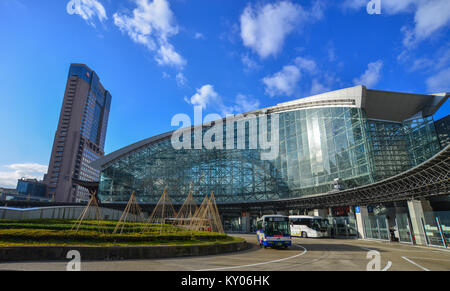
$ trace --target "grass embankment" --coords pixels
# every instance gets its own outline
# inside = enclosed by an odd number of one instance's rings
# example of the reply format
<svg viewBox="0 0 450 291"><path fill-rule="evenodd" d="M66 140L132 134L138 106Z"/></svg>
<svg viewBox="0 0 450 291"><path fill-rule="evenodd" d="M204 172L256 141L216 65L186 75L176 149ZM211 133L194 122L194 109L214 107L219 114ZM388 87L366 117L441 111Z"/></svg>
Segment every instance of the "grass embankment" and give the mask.
<svg viewBox="0 0 450 291"><path fill-rule="evenodd" d="M76 221L74 220L0 220L0 247L13 246L121 246L147 246L172 245L215 244L239 241L241 240L224 234L208 232L192 232L181 228L168 225L164 225L161 233L161 226L154 224L149 227L147 233L141 233L144 223L126 223L124 227L123 234L113 234L117 221L101 221L100 226L103 231L99 231L99 221L84 221L80 227L78 232L71 230Z"/></svg>

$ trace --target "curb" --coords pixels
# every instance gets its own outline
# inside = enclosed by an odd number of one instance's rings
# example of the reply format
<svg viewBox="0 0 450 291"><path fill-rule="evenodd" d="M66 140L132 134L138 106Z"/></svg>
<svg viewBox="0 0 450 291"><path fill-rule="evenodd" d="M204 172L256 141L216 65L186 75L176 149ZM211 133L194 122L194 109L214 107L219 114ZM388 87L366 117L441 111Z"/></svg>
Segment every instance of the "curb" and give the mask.
<svg viewBox="0 0 450 291"><path fill-rule="evenodd" d="M244 241L242 242L237 242L209 245L164 246L111 247L81 247L74 246L60 247L56 246L18 247L0 247L0 262L27 261L66 261L72 258L66 258L68 252L72 250L76 250L80 252L81 256L81 260L89 261L90 260L122 260L145 259L151 259L168 258L192 256L204 256L241 251L249 248L248 242Z"/></svg>

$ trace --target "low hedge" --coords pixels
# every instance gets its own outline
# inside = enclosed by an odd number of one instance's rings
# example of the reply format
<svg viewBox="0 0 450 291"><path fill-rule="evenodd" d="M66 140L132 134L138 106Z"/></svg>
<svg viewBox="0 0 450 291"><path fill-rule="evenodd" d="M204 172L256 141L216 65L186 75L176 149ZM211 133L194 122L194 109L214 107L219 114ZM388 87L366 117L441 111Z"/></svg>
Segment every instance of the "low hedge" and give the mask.
<svg viewBox="0 0 450 291"><path fill-rule="evenodd" d="M138 233L110 234L104 234L93 231L64 231L24 229L4 229L0 231L0 241L26 241L49 242L63 242L67 241L78 242L85 242L83 241L104 243L105 242L144 242L167 241L188 241L192 240L199 241L219 241L227 240L229 237L224 234L203 232L194 232L191 236L191 232L182 232L170 234L155 234L151 235Z"/></svg>
<svg viewBox="0 0 450 291"><path fill-rule="evenodd" d="M63 231L64 230L71 230L77 221L75 220L0 220L0 229L42 229ZM78 230L95 231L99 230L99 226L107 232L112 233L117 225L117 221L97 221L92 220L88 221L84 221L80 226ZM161 225L144 223L127 222L127 223L121 225L121 229L123 225L124 232L141 232L145 225L148 233L160 233L161 229ZM163 225L162 231L173 232L174 229L180 231L183 229L170 225Z"/></svg>
<svg viewBox="0 0 450 291"><path fill-rule="evenodd" d="M49 219L25 220L0 220L0 230L3 226L12 225L32 225L37 227L48 226L55 226L59 225L72 226L78 221L76 220ZM84 225L91 226L89 225L95 226L99 225L107 227L109 226L114 227L117 225L118 221L105 221L89 220L85 220L81 223ZM138 227L147 226L149 223L141 222L126 222L125 225L130 226L134 226ZM151 224L154 226L161 226L158 224Z"/></svg>
<svg viewBox="0 0 450 291"><path fill-rule="evenodd" d="M112 234L112 233L118 221L101 221L100 226L105 232L99 232L99 221L83 221L78 231L71 230L77 220L42 219L44 220L0 220L0 242L29 243L29 242L40 243L91 243L95 244L110 243L159 243L182 242L202 242L231 241L234 239L224 234L207 232L192 232L181 228L168 225L163 225L163 233L160 235L161 225L157 224L133 223L126 223L122 234ZM141 233L143 226L149 227L147 233Z"/></svg>
<svg viewBox="0 0 450 291"><path fill-rule="evenodd" d="M75 224L43 224L21 223L0 223L0 229L35 229L62 230L71 230ZM131 232L141 232L144 225L132 224L124 224L124 231ZM99 229L99 225L95 224L84 224L84 223L80 225L79 230L91 230L95 231ZM100 224L101 228L110 233L114 231L116 224L112 225L104 225ZM160 225L155 225L148 228L149 232L160 232ZM168 225L164 225L162 230L175 229L179 228Z"/></svg>

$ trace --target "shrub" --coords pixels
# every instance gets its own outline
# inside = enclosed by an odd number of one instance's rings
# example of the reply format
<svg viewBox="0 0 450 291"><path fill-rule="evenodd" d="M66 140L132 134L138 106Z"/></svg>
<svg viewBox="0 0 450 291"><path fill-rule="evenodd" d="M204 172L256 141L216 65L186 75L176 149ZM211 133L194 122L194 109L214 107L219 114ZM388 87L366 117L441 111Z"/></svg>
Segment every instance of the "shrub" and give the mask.
<svg viewBox="0 0 450 291"><path fill-rule="evenodd" d="M146 224L140 223L125 223L123 234L112 234L117 222L115 221L102 221L101 226L107 232L103 233L98 231L98 221L84 221L78 232L71 230L76 220L0 220L0 241L15 242L61 243L69 242L110 243L140 243L163 242L174 242L193 241L208 242L233 240L234 239L224 234L205 232L193 232L174 227L170 225L163 225L163 231L160 235L161 226L155 223L149 227L149 232L141 233L142 227Z"/></svg>

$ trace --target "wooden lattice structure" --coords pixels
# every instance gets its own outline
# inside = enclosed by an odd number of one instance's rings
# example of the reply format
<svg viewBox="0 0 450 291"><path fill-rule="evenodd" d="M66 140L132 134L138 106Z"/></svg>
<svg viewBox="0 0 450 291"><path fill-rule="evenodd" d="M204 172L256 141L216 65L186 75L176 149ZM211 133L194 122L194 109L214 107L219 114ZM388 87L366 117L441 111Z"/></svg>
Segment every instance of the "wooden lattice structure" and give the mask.
<svg viewBox="0 0 450 291"><path fill-rule="evenodd" d="M224 233L223 225L222 225L219 213L214 195L214 193L212 193L210 198L206 195L201 205L196 212L190 222L189 229L196 231L204 231Z"/></svg>
<svg viewBox="0 0 450 291"><path fill-rule="evenodd" d="M214 228L216 229L215 232L221 233L225 233L222 222L220 216L220 215L215 198L214 193L215 192L212 192L210 200L211 210L213 214L214 222Z"/></svg>
<svg viewBox="0 0 450 291"><path fill-rule="evenodd" d="M154 232L155 227L159 227L159 233L168 232L173 232L180 228L175 226L175 219L177 215L175 211L171 200L167 192L167 187L163 193L152 213L147 220L145 225L142 230L143 233Z"/></svg>
<svg viewBox="0 0 450 291"><path fill-rule="evenodd" d="M74 225L73 224L72 230L74 230L78 232L81 225L86 218L89 218L90 210L93 209L95 213L95 219L97 222L98 230L103 233L105 233L105 231L102 225L101 221L103 221L103 217L99 206L97 197L94 193L91 197L87 205L82 212Z"/></svg>
<svg viewBox="0 0 450 291"><path fill-rule="evenodd" d="M191 221L198 209L198 208L197 204L193 196L193 192L191 189L188 195L188 196L179 211L176 217L175 221L176 225L180 227L189 228Z"/></svg>
<svg viewBox="0 0 450 291"><path fill-rule="evenodd" d="M144 222L144 216L135 196L135 192L133 192L124 210L124 211L113 232L114 234L119 232L123 233L124 229L127 230L127 228L125 228L127 222Z"/></svg>

